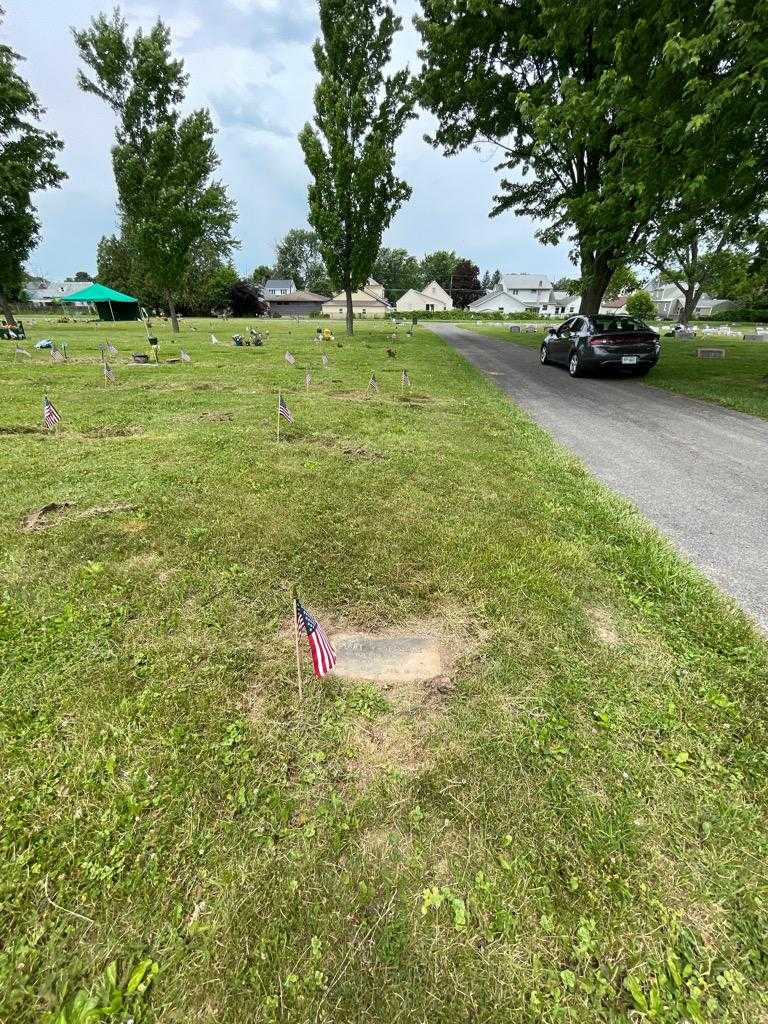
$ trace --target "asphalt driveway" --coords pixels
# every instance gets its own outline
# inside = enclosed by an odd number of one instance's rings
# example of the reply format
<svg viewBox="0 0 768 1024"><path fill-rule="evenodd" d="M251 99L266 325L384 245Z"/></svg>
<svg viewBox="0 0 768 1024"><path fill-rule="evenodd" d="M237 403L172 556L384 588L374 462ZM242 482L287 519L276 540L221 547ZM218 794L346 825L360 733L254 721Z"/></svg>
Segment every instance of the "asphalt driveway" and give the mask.
<svg viewBox="0 0 768 1024"><path fill-rule="evenodd" d="M671 541L719 587L734 597L768 632L768 422L651 387L630 378L570 378L565 368L539 365L537 350L481 336L469 330L446 324L428 325L486 375L546 430L581 459L599 479L635 504Z"/></svg>

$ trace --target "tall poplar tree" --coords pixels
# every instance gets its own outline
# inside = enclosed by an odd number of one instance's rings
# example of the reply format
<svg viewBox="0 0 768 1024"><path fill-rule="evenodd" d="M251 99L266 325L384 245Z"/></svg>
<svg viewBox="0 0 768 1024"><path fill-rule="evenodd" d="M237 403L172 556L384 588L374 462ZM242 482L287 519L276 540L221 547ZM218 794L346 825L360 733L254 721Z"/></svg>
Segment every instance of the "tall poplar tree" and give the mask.
<svg viewBox="0 0 768 1024"><path fill-rule="evenodd" d="M179 331L174 301L201 247L213 247L225 263L235 245L230 233L236 216L235 207L224 186L211 178L220 163L213 144L214 131L208 110L197 110L182 118L179 111L188 80L182 61L171 58L169 29L159 20L147 35L140 30L130 39L125 21L117 8L110 20L102 14L92 19L89 29L73 32L81 59L94 76L90 78L80 71L78 78L80 88L106 101L119 117L112 154L121 218L132 247L150 284L165 298L175 331Z"/></svg>
<svg viewBox="0 0 768 1024"><path fill-rule="evenodd" d="M15 65L23 58L6 45L0 46L0 307L7 322L16 323L8 301L23 285L24 263L36 244L40 226L31 196L35 191L58 186L66 176L55 162L56 153L63 147L56 133L43 131L37 123L44 112L28 83L19 75ZM0 7L0 23L5 15Z"/></svg>
<svg viewBox="0 0 768 1024"><path fill-rule="evenodd" d="M394 172L395 145L414 109L409 73L404 69L386 77L394 35L403 23L383 0L319 0L321 35L312 52L321 79L315 91L315 125L306 124L299 138L312 179L308 192L310 223L317 233L331 281L346 297L347 334L353 334L352 293L366 283L376 258L384 231L412 191Z"/></svg>

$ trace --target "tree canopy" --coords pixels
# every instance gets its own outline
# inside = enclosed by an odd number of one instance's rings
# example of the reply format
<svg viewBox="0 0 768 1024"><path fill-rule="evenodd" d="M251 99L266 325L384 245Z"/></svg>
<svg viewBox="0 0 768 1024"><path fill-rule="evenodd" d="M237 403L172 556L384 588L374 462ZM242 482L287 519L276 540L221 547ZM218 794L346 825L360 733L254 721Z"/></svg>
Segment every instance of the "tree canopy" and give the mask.
<svg viewBox="0 0 768 1024"><path fill-rule="evenodd" d="M484 139L500 147L500 168L523 173L502 178L493 213L512 210L543 222L537 236L547 244L570 239L582 282L582 311L595 312L616 267L642 253L647 225L663 214L669 196L702 188L698 177L709 179L705 192L724 194L722 167L718 176L700 171L712 155L712 137L703 130L723 121L705 85L710 74L722 82L721 104L735 106L725 132L741 155L731 163L751 166L749 138L754 129L744 125L753 92L766 93L757 75L750 68L746 6L738 59L750 84L740 86L741 108L728 91L734 73L727 58L734 45L725 28L730 5L718 4L720 31L712 28L708 5L692 0L616 4L602 0L581 4L563 0L522 0L514 4L457 0L423 0L423 15L416 19L422 38L423 72L419 88L421 99L439 120L432 142L452 154ZM694 113L696 102L708 106L703 122ZM702 92L694 103L689 89ZM753 48L764 54L763 41Z"/></svg>
<svg viewBox="0 0 768 1024"><path fill-rule="evenodd" d="M82 89L105 100L117 114L116 144L111 152L121 215L148 280L163 294L177 331L175 297L193 262L196 250L203 244L216 246L221 259L228 259L235 244L230 234L237 213L224 185L211 178L219 163L213 144L214 129L207 110L198 110L182 117L179 110L188 80L181 61L171 57L170 31L159 19L147 35L140 30L130 39L125 21L116 9L110 20L102 14L93 18L88 29L73 32L80 58L93 75L90 79L82 70L77 78Z"/></svg>
<svg viewBox="0 0 768 1024"><path fill-rule="evenodd" d="M459 259L454 251L439 250L424 255L420 263L422 278L421 287L435 280L446 292L450 293L452 277Z"/></svg>
<svg viewBox="0 0 768 1024"><path fill-rule="evenodd" d="M405 249L382 247L379 251L372 269L371 274L378 282L384 286L387 299L391 304L395 304L402 295L410 289L419 290L424 284L420 265L417 259L409 254Z"/></svg>
<svg viewBox="0 0 768 1024"><path fill-rule="evenodd" d="M453 274L450 294L454 304L458 308L465 308L483 295L483 290L479 276L479 268L469 260L463 259L457 262Z"/></svg>
<svg viewBox="0 0 768 1024"><path fill-rule="evenodd" d="M307 288L311 281L323 280L328 276L323 259L318 236L313 230L294 228L287 232L283 239L276 244L275 251L275 260L273 276L277 278L292 279L300 290Z"/></svg>
<svg viewBox="0 0 768 1024"><path fill-rule="evenodd" d="M312 180L308 191L310 223L319 236L322 253L332 284L347 295L347 333L353 332L352 292L366 283L381 245L382 234L412 190L394 172L395 144L412 112L413 98L409 75L405 69L385 76L395 34L401 27L401 21L383 0L319 0L321 38L315 42L313 53L320 80L316 88L314 127L306 123L299 138Z"/></svg>
<svg viewBox="0 0 768 1024"><path fill-rule="evenodd" d="M23 58L6 45L0 45L0 192L0 305L7 320L14 321L7 299L21 288L24 280L24 264L38 240L40 227L32 196L39 190L57 187L66 176L56 163L56 155L63 144L54 132L44 131L38 123L45 112L31 88L18 72L17 65ZM0 7L0 24L5 12Z"/></svg>

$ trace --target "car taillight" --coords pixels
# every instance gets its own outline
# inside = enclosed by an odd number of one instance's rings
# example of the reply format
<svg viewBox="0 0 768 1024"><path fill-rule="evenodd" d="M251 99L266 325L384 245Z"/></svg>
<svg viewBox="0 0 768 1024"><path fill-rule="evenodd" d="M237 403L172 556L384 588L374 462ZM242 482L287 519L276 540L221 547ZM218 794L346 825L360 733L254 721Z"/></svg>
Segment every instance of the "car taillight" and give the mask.
<svg viewBox="0 0 768 1024"><path fill-rule="evenodd" d="M591 346L596 346L605 345L606 339L602 337L596 336L598 337L590 337L588 340L588 344Z"/></svg>

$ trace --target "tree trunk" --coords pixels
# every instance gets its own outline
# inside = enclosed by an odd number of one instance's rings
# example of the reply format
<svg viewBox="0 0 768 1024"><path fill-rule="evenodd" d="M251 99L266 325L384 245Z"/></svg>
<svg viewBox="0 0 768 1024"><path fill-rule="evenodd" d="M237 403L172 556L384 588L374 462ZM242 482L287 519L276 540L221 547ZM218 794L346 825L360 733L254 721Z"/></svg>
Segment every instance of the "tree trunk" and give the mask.
<svg viewBox="0 0 768 1024"><path fill-rule="evenodd" d="M590 252L588 255L582 254L580 267L583 287L579 311L582 314L592 315L597 314L613 273L607 254L599 252L594 258Z"/></svg>
<svg viewBox="0 0 768 1024"><path fill-rule="evenodd" d="M346 332L348 336L352 336L354 332L354 323L352 297L352 290L349 286L345 288L346 302Z"/></svg>
<svg viewBox="0 0 768 1024"><path fill-rule="evenodd" d="M13 312L7 299L4 290L0 287L0 310L1 308L6 323L12 326L16 326L16 321Z"/></svg>
<svg viewBox="0 0 768 1024"><path fill-rule="evenodd" d="M173 333L179 334L179 326L174 302L169 290L165 290L165 295L166 301L168 306L172 324Z"/></svg>
<svg viewBox="0 0 768 1024"><path fill-rule="evenodd" d="M686 290L681 288L684 298L684 303L678 318L679 322L687 326L703 293L703 289L691 286Z"/></svg>

